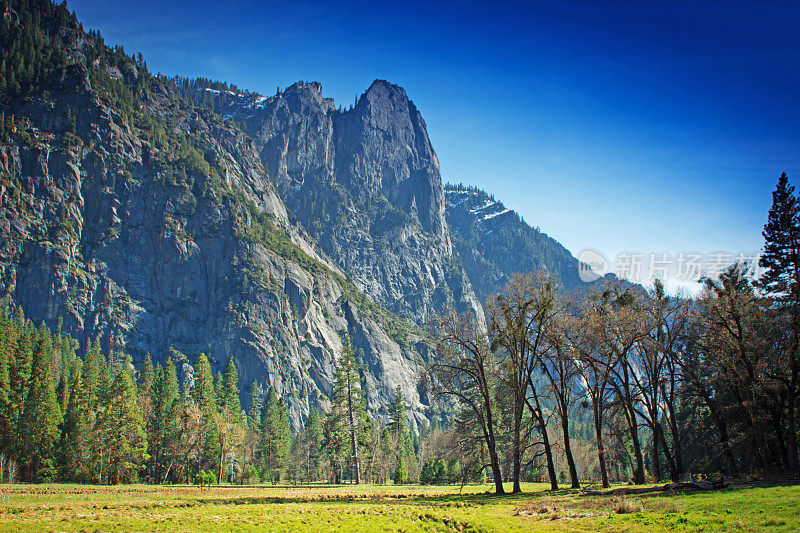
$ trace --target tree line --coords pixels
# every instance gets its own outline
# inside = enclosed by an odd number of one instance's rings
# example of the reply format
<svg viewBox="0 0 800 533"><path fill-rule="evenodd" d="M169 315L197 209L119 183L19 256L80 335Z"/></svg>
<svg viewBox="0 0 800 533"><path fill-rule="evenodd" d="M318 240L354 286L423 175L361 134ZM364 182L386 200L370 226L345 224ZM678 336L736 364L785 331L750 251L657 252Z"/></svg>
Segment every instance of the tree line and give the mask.
<svg viewBox="0 0 800 533"><path fill-rule="evenodd" d="M502 479L510 480L516 493L523 479L548 480L554 490L565 477L574 489L584 480L597 480L607 487L612 480L643 483L668 477L677 483L692 473L709 476L778 475L798 472L798 397L800 393L800 360L797 341L800 334L800 219L797 196L784 173L779 179L764 232L765 246L759 263L765 272L755 280L745 264L734 264L714 278L702 278L702 291L696 299L668 295L658 279L650 289L615 281L592 291L566 294L547 271L513 275L507 285L486 303L486 327L470 314L444 313L431 323L441 357L431 368L440 395L454 402L458 410L460 440L481 442L498 493L504 493ZM591 421L593 461L583 460L580 467L574 456L574 421L585 417Z"/></svg>
<svg viewBox="0 0 800 533"><path fill-rule="evenodd" d="M405 399L399 387L384 419L368 416L357 353L346 334L335 368L330 399L325 411L312 407L303 428L292 434L287 402L271 387L263 393L255 381L249 387L249 406L241 407L238 374L233 358L228 360L223 372L213 373L208 356L199 354L189 372L175 368L187 358L173 349L164 363L153 364L149 354L137 369L129 356L116 350L104 355L99 338L86 347L81 358L77 342L60 329L52 334L44 323L37 327L20 310L0 313L0 481L106 483L139 482L155 483L220 482L238 483L331 481L336 483L383 482L404 483L418 478L423 465L418 465L419 441L409 428ZM455 475L458 466L450 462L446 469L427 475L426 482L441 482Z"/></svg>

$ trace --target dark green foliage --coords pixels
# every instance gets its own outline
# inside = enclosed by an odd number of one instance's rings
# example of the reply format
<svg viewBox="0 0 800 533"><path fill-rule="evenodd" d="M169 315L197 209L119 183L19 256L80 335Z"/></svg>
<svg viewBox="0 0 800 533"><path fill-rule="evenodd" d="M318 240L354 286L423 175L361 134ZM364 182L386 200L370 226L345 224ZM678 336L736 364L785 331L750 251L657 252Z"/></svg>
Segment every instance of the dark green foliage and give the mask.
<svg viewBox="0 0 800 533"><path fill-rule="evenodd" d="M149 394L153 412L148 424L148 439L150 444L149 451L151 458L149 469L153 482L162 482L168 477L177 452L178 441L180 428L180 400L178 382L174 364L169 358L164 366L158 366Z"/></svg>
<svg viewBox="0 0 800 533"><path fill-rule="evenodd" d="M72 364L69 383L70 392L64 416L64 423L60 446L60 463L62 479L72 481L81 481L86 479L86 465L89 434L91 429L89 421L89 402L88 391L82 373L80 360L76 359Z"/></svg>
<svg viewBox="0 0 800 533"><path fill-rule="evenodd" d="M227 410L229 416L238 421L241 421L241 409L239 397L238 382L238 374L232 356L228 361L223 378L222 385L222 410Z"/></svg>
<svg viewBox="0 0 800 533"><path fill-rule="evenodd" d="M420 482L423 484L442 484L447 482L447 468L443 460L438 458L434 459L430 458L423 466L420 476Z"/></svg>
<svg viewBox="0 0 800 533"><path fill-rule="evenodd" d="M251 100L261 95L256 93L240 89L235 85L203 78L189 79L176 76L172 78L165 78L164 81L172 86L179 97L190 102L195 106L212 112L221 110L234 98L240 97Z"/></svg>
<svg viewBox="0 0 800 533"><path fill-rule="evenodd" d="M324 436L323 418L317 408L312 407L309 416L305 429L301 435L302 441L302 455L300 468L306 481L311 481L319 478L320 462L322 457Z"/></svg>
<svg viewBox="0 0 800 533"><path fill-rule="evenodd" d="M291 435L288 418L287 406L283 399L278 400L275 390L271 387L267 393L261 413L261 422L259 435L258 452L264 471L265 479L276 484L280 479L286 466L286 461L291 443Z"/></svg>
<svg viewBox="0 0 800 533"><path fill-rule="evenodd" d="M55 77L63 75L69 62L66 52L66 45L63 36L79 29L76 18L68 11L65 4L56 4L48 0L16 0L0 4L5 15L0 22L0 103L5 103L9 98L26 96L51 83Z"/></svg>
<svg viewBox="0 0 800 533"><path fill-rule="evenodd" d="M139 378L139 391L144 394L149 395L155 376L155 372L149 351L145 356L145 359L143 363Z"/></svg>
<svg viewBox="0 0 800 533"><path fill-rule="evenodd" d="M147 441L144 425L137 398L136 388L129 372L124 367L118 373L107 393L97 420L95 431L103 444L111 481L115 484L125 481L136 480L135 476L150 456L147 453Z"/></svg>
<svg viewBox="0 0 800 533"><path fill-rule="evenodd" d="M198 357L195 367L195 379L193 393L193 399L201 411L200 429L200 468L208 468L217 471L219 466L219 453L220 449L219 438L219 430L217 424L217 415L218 411L217 396L214 384L214 377L207 357L201 353Z"/></svg>
<svg viewBox="0 0 800 533"><path fill-rule="evenodd" d="M248 425L255 430L260 426L261 415L260 390L256 381L252 381L250 386L249 395L250 402L247 414L248 420Z"/></svg>
<svg viewBox="0 0 800 533"><path fill-rule="evenodd" d="M207 414L213 412L216 408L216 396L213 381L213 376L209 362L205 354L201 353L198 357L195 366L195 371L193 393L193 397L200 407L203 412Z"/></svg>
<svg viewBox="0 0 800 533"><path fill-rule="evenodd" d="M414 456L414 449L408 427L405 402L401 387L397 386L394 402L390 405L389 412L389 418L387 427L395 453L395 467L393 477L395 484L405 483L408 479L408 474L407 461Z"/></svg>
<svg viewBox="0 0 800 533"><path fill-rule="evenodd" d="M21 432L23 452L27 460L27 478L36 482L52 480L55 476L55 447L59 434L58 426L61 422L61 414L56 397L51 368L52 340L49 331L43 323L36 336L33 352L31 374L26 393L21 422Z"/></svg>
<svg viewBox="0 0 800 533"><path fill-rule="evenodd" d="M798 299L800 295L800 205L793 186L789 185L785 171L780 177L773 195L773 201L763 233L765 241L764 250L760 258L760 266L765 269L759 281L759 286L769 293L778 297Z"/></svg>
<svg viewBox="0 0 800 533"><path fill-rule="evenodd" d="M396 464L392 478L395 485L406 483L408 480L408 469L406 465L405 454L400 454L396 460Z"/></svg>

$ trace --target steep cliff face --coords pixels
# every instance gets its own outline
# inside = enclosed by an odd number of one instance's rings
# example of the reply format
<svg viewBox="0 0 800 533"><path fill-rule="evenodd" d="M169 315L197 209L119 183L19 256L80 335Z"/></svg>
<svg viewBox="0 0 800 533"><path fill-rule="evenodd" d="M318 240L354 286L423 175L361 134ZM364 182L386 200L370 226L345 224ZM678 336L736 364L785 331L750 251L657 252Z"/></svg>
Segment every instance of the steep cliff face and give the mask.
<svg viewBox="0 0 800 533"><path fill-rule="evenodd" d="M289 209L317 241L324 252L350 275L357 286L373 299L398 314L420 321L435 311L450 306L482 315L482 309L463 270L454 256L446 221L444 195L437 158L429 140L423 119L402 88L378 79L360 98L354 107L346 111L336 109L332 100L323 97L321 84L300 82L268 99L231 91L215 110L245 124Z"/></svg>
<svg viewBox="0 0 800 533"><path fill-rule="evenodd" d="M527 273L541 268L557 275L564 287L569 290L590 286L579 279L578 261L570 252L554 239L537 229L530 226L515 212L506 208L503 204L482 190L447 184L445 188L447 221L451 231L454 246L476 292L483 301L490 295L498 291L508 280L510 275L516 272Z"/></svg>
<svg viewBox="0 0 800 533"><path fill-rule="evenodd" d="M39 30L52 41L65 42L70 54L63 71L43 78L24 95L3 93L4 130L0 148L0 293L4 304L21 305L29 317L55 326L58 317L64 317L63 327L84 345L97 335L112 353L124 350L139 361L147 351L162 361L169 355L183 361L184 379L191 380L191 363L199 352L206 352L218 370L232 356L238 366L242 388L252 381L275 388L288 401L293 426L298 427L311 405L325 404L330 391L334 360L341 350L342 336L347 332L362 353L369 408L387 405L401 385L417 420L423 420L426 406L418 391L419 368L429 348L413 325L394 316L364 296L291 217L262 165L259 146L231 121L193 107L176 97L168 81L153 77L123 53L113 52L74 25ZM302 132L288 132L281 142L304 145Z"/></svg>

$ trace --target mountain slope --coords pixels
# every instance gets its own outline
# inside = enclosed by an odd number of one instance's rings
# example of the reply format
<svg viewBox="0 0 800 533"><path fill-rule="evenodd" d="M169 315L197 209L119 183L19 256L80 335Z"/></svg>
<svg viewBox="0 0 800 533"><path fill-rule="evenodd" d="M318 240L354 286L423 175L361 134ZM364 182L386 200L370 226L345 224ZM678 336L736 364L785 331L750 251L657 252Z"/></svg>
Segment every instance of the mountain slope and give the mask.
<svg viewBox="0 0 800 533"><path fill-rule="evenodd" d="M530 226L515 212L510 210L487 193L476 188L448 184L445 188L447 222L452 234L453 244L477 294L483 302L491 294L496 292L505 284L512 273L519 272L526 273L541 268L557 275L564 287L569 290L585 286L578 276L578 261L570 252L554 239L536 228Z"/></svg>

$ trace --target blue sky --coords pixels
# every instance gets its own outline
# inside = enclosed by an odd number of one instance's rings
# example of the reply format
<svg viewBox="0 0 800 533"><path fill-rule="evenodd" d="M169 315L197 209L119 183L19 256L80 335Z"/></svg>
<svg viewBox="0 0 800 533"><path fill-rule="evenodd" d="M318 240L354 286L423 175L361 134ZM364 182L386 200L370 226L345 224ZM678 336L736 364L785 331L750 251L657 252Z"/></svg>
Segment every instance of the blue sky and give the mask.
<svg viewBox="0 0 800 533"><path fill-rule="evenodd" d="M761 232L778 175L786 170L794 184L800 175L800 4L788 2L739 3L735 2L457 2L207 2L73 0L69 3L87 28L99 29L108 43L122 43L128 53L142 51L151 71L224 80L268 95L299 80L321 81L324 93L346 107L378 77L403 86L422 113L440 161L443 179L482 187L575 252L592 247L610 258L622 251L666 253L756 252L761 246Z"/></svg>

